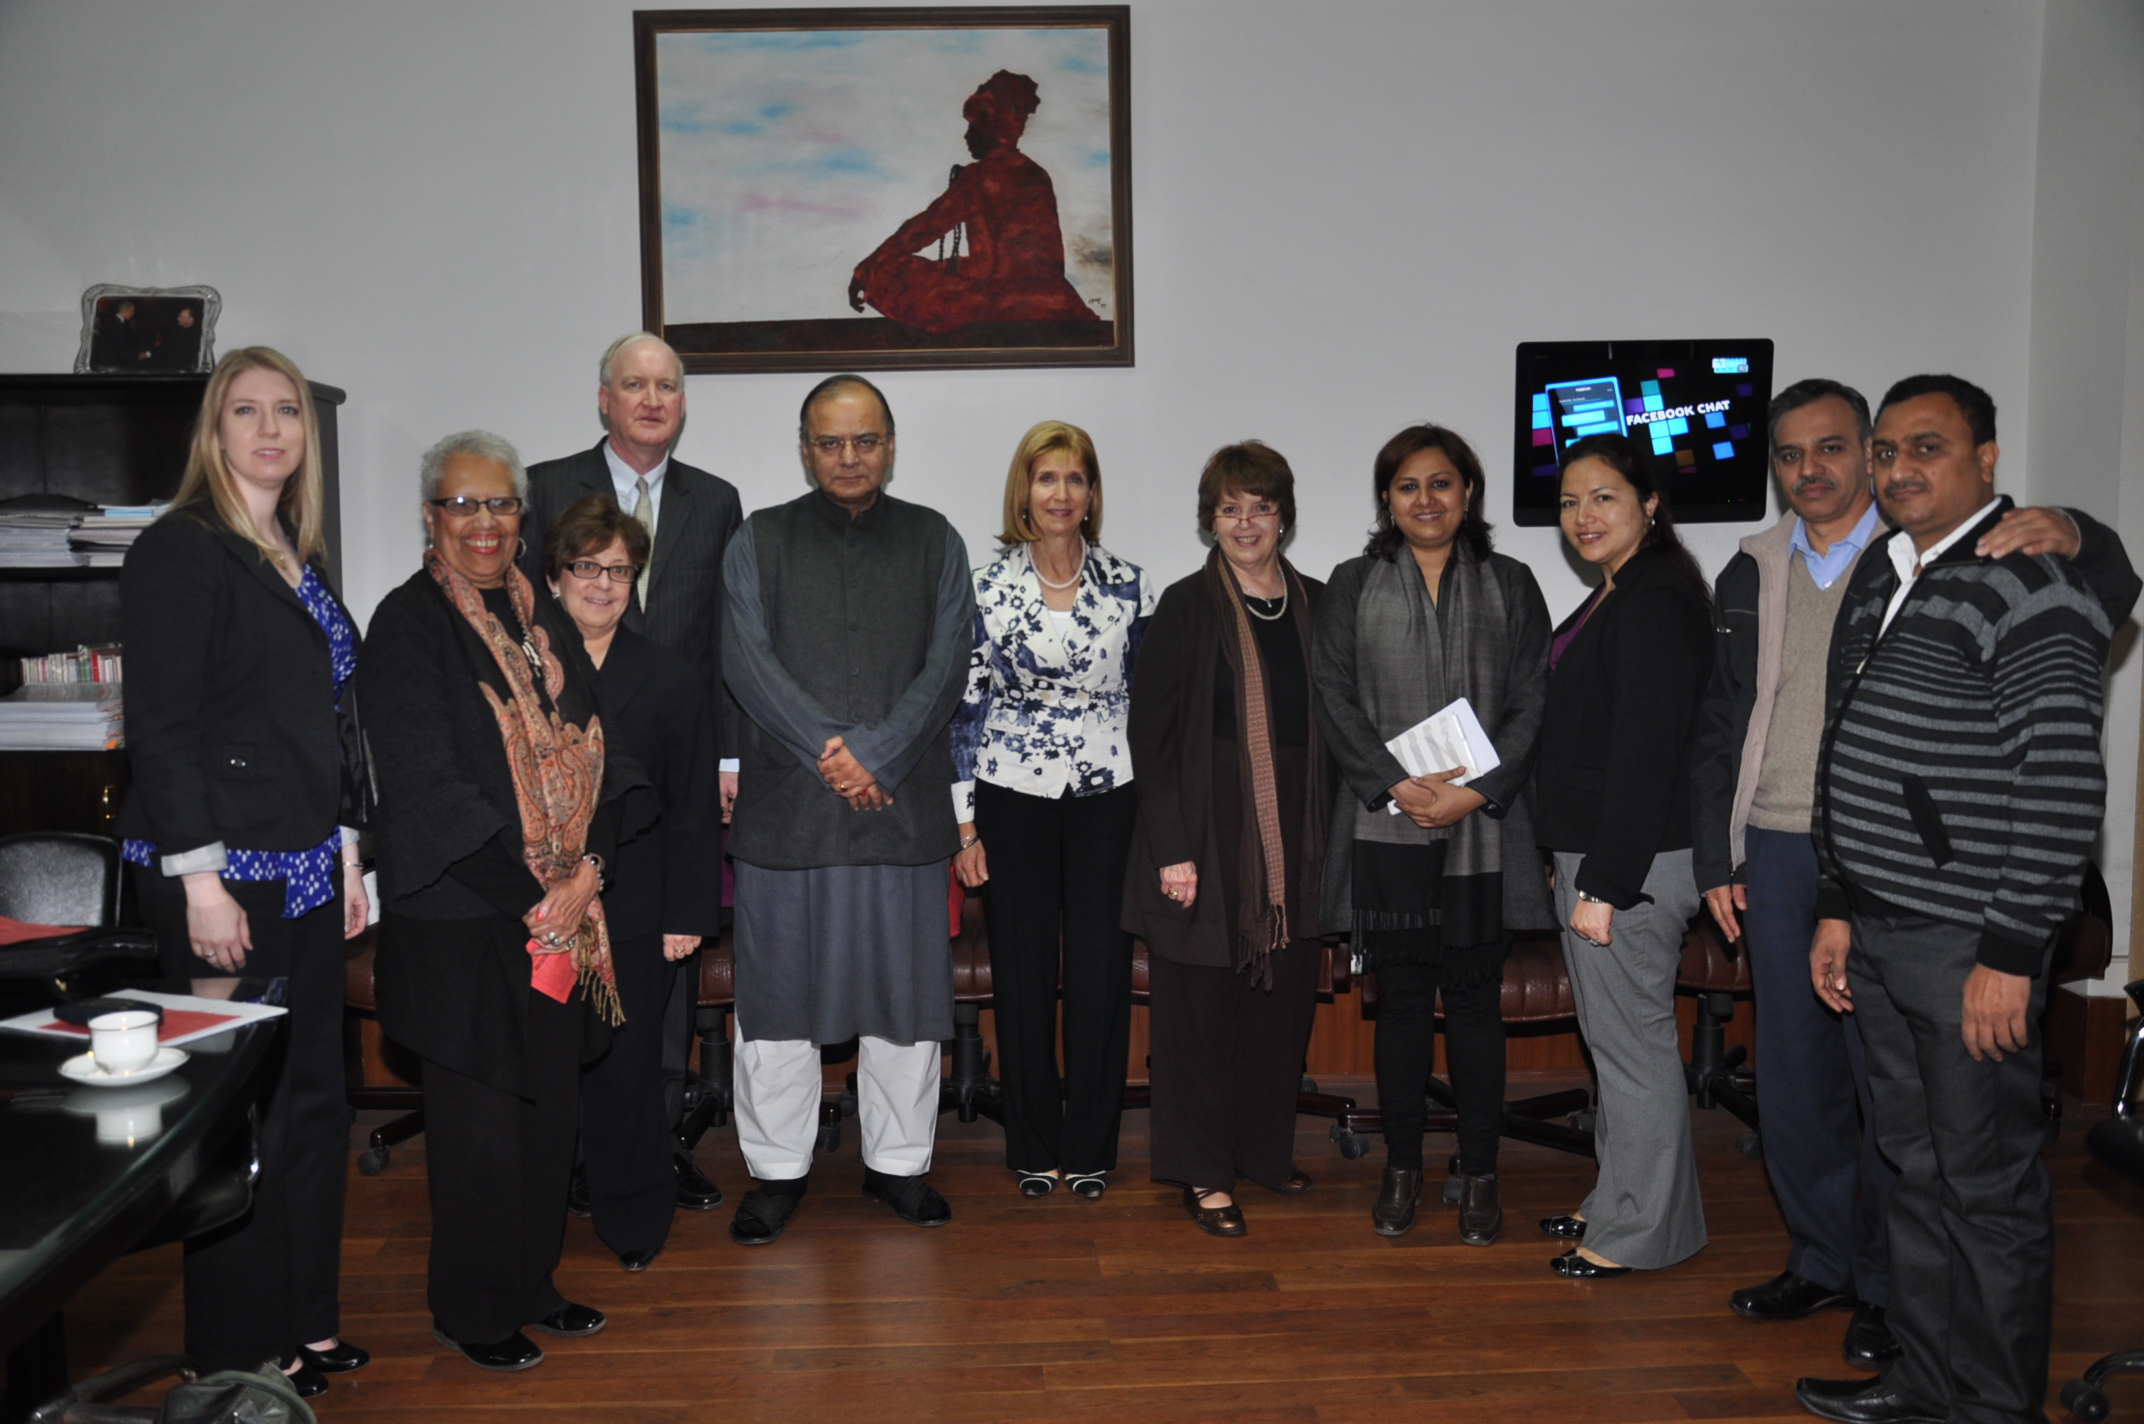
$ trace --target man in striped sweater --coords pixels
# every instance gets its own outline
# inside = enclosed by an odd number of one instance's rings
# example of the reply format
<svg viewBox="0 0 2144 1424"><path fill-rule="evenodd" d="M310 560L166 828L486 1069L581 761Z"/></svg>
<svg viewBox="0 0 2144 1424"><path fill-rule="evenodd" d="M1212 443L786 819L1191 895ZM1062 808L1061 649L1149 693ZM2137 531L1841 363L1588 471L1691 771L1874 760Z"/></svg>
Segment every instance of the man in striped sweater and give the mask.
<svg viewBox="0 0 2144 1424"><path fill-rule="evenodd" d="M1810 970L1817 993L1836 1010L1856 1012L1867 1053L1879 1146L1900 1172L1889 1210L1892 1275L1889 1322L1902 1353L1875 1380L1799 1380L1795 1393L1809 1411L1842 1424L2043 1420L2051 1307L2052 1220L2038 1099L2042 1047L2035 1039L2054 931L2074 907L2084 861L2104 810L2101 671L2110 643L2110 614L2065 561L2048 556L1980 557L1974 544L2011 506L1993 491L1998 452L1993 403L1983 390L1952 376L1915 376L1886 393L1872 440L1877 496L1896 531L1873 543L1852 577L1831 645L1827 727L1817 770L1815 830L1823 876Z"/></svg>

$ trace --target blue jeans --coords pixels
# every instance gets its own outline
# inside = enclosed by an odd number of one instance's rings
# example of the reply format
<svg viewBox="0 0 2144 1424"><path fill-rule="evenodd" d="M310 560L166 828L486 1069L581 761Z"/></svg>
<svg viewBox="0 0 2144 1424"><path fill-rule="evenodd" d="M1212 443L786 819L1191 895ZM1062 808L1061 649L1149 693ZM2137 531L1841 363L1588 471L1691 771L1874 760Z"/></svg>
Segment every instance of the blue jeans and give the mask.
<svg viewBox="0 0 2144 1424"><path fill-rule="evenodd" d="M1748 903L1744 924L1755 995L1756 1079L1766 1170L1793 1241L1786 1269L1833 1290L1849 1290L1870 1305L1887 1305L1889 1260L1885 1219L1897 1173L1876 1149L1867 1062L1856 1017L1834 1014L1814 995L1808 958L1816 924L1817 860L1810 835L1750 828L1746 831L1744 872Z"/></svg>

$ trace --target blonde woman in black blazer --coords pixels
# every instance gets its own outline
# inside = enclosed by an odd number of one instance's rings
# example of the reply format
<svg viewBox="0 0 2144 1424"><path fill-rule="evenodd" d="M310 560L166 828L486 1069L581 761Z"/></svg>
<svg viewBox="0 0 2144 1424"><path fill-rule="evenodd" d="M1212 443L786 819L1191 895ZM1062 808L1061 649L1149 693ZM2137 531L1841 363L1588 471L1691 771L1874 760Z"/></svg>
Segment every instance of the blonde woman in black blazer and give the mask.
<svg viewBox="0 0 2144 1424"><path fill-rule="evenodd" d="M338 1339L338 1272L347 1131L342 1078L343 940L362 932L369 914L354 839L368 819L365 766L347 682L356 667L357 635L325 572L319 427L309 387L296 367L278 352L260 346L227 353L208 381L182 485L171 508L131 548L121 579L132 790L117 823L166 975L178 978L231 974L287 979L286 1048L259 1133L260 1176L251 1213L241 1224L187 1243L186 1351L204 1371L281 1361L306 1396L326 1391L325 1373L357 1369L370 1357Z"/></svg>

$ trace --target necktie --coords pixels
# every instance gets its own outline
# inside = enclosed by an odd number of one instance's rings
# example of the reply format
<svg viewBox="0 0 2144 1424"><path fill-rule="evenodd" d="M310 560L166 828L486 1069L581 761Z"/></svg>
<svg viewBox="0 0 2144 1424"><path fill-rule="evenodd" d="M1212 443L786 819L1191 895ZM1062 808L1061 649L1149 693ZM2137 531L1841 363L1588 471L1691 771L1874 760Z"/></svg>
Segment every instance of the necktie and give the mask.
<svg viewBox="0 0 2144 1424"><path fill-rule="evenodd" d="M638 599L644 614L647 606L647 592L652 563L656 521L648 484L644 475L636 479L635 490L636 497L631 515L647 532L650 545L650 556L647 565L639 575L636 585Z"/></svg>

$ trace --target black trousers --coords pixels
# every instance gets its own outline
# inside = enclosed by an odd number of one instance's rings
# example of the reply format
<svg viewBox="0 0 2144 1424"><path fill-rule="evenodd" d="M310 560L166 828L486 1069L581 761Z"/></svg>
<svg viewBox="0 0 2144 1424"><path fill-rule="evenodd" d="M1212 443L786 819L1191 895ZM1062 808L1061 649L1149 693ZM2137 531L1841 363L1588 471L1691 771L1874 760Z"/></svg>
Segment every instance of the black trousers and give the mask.
<svg viewBox="0 0 2144 1424"><path fill-rule="evenodd" d="M551 1280L562 1250L566 1198L578 1118L583 1003L578 993L564 1005L531 991L524 1049L526 1097L505 1092L428 1058L424 1060L427 1172L432 1218L428 1297L435 1319L450 1339L467 1344L492 1344L567 1304Z"/></svg>
<svg viewBox="0 0 2144 1424"><path fill-rule="evenodd" d="M1850 1291L1872 1306L1888 1305L1890 1271L1885 1219L1897 1174L1878 1151L1860 1014L1835 1014L1816 997L1810 978L1809 951L1816 927L1818 864L1811 836L1751 827L1745 832L1746 934L1754 992L1758 1105L1764 1133L1783 1150L1769 1152L1763 1162L1792 1239L1787 1269L1834 1290Z"/></svg>
<svg viewBox="0 0 2144 1424"><path fill-rule="evenodd" d="M1232 1190L1239 1177L1278 1190L1294 1169L1296 1102L1315 1011L1321 949L1314 941L1294 940L1274 957L1271 989L1252 988L1247 973L1152 958L1150 971L1152 1178L1212 1190Z"/></svg>
<svg viewBox="0 0 2144 1424"><path fill-rule="evenodd" d="M613 960L625 1023L614 1031L608 1053L584 1070L581 1086L581 1134L594 1223L598 1235L615 1253L653 1252L664 1246L675 1210L676 1186L671 1162L673 1147L663 1062L667 1024L665 1006L676 978L676 966L663 959L661 934L653 933L613 943Z"/></svg>
<svg viewBox="0 0 2144 1424"><path fill-rule="evenodd" d="M2041 1154L2045 1126L2038 1099L2044 1045L2035 1037L2022 1052L1974 1061L1961 1033L1963 988L1974 963L1980 931L1910 914L1854 916L1849 976L1868 1061L1879 1146L1900 1172L1888 1213L1891 1283L1887 1320L1904 1353L1882 1375L1912 1403L1953 1424L2043 1421L2051 1336L2053 1238L2050 1179ZM2025 1023L2036 1036L2046 995L2045 959L2033 984Z"/></svg>
<svg viewBox="0 0 2144 1424"><path fill-rule="evenodd" d="M999 1065L1004 1098L1007 1165L1015 1170L1093 1173L1115 1168L1129 1041L1132 939L1118 923L1121 891L1137 807L1135 790L1127 786L1094 796L1043 798L980 782L975 787L977 832L983 842L990 877L985 890ZM1063 1075L1060 1079L1057 1047L1060 979L1062 986Z"/></svg>
<svg viewBox="0 0 2144 1424"><path fill-rule="evenodd" d="M1374 1052L1379 1097L1390 1168L1422 1169L1427 1082L1434 1064L1435 1026L1440 970L1435 964L1379 964L1376 970L1378 1000ZM1467 1176L1486 1176L1496 1171L1506 1076L1505 1028L1501 1013L1501 976L1464 989L1442 989L1450 1079L1457 1105L1460 1170Z"/></svg>
<svg viewBox="0 0 2144 1424"><path fill-rule="evenodd" d="M344 1001L342 907L339 896L296 920L283 920L284 882L224 882L246 912L252 947L242 973L287 978L287 1018L262 1109L257 1141L261 1167L251 1212L240 1221L187 1242L185 1250L186 1350L205 1371L252 1367L338 1333L339 1263L349 1134L342 1047ZM183 884L149 867L134 867L137 890L146 924L158 937L160 968L168 978L220 976L222 972L193 955L188 937Z"/></svg>

